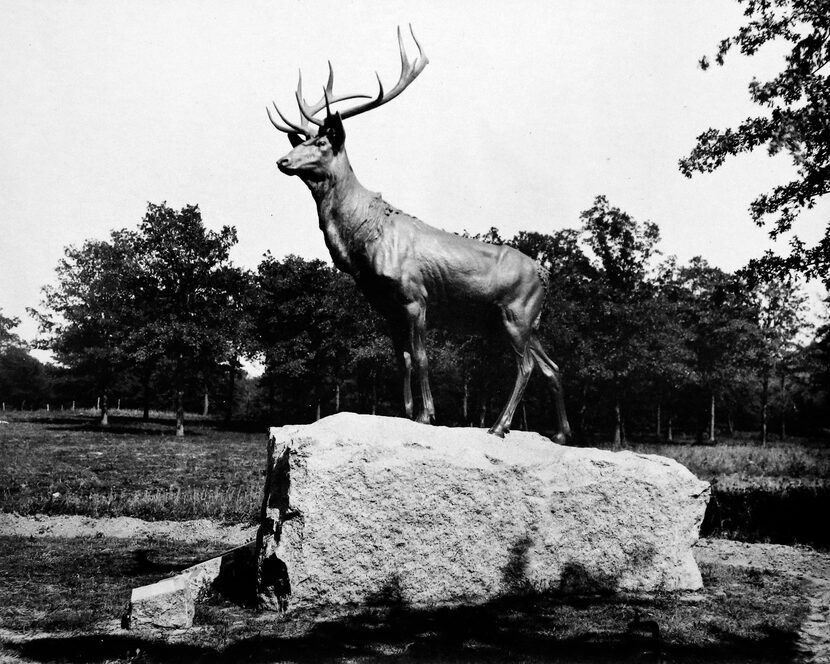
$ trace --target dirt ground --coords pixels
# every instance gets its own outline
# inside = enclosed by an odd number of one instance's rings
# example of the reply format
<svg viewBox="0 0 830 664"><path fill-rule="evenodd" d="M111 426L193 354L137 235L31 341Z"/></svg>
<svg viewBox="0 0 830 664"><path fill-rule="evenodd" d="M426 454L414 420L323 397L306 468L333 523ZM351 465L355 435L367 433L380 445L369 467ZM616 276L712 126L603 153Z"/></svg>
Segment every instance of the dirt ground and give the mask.
<svg viewBox="0 0 830 664"><path fill-rule="evenodd" d="M830 555L805 548L771 544L747 543L716 539L700 540L696 547L695 556L699 563L708 562L743 569L753 569L763 572L769 571L784 572L804 582L810 603L810 611L801 628L799 648L809 662L830 662Z"/></svg>
<svg viewBox="0 0 830 664"><path fill-rule="evenodd" d="M796 645L800 660L810 662L830 662L830 555L807 548L767 544L752 544L720 539L704 539L695 547L695 556L700 565L734 568L736 573L783 574L799 582L809 602L808 613L800 628ZM123 538L150 537L187 542L214 540L236 545L251 540L255 535L255 527L247 525L221 525L208 520L148 522L129 517L95 518L76 516L24 516L2 513L0 517L0 535L30 538ZM52 639L61 637L58 633L41 634L14 632L0 627L0 640L8 644L20 644L45 638ZM19 658L11 652L0 649L0 662L27 662L28 658ZM122 634L116 624L104 630L114 634ZM137 651L135 661L155 661L142 659Z"/></svg>

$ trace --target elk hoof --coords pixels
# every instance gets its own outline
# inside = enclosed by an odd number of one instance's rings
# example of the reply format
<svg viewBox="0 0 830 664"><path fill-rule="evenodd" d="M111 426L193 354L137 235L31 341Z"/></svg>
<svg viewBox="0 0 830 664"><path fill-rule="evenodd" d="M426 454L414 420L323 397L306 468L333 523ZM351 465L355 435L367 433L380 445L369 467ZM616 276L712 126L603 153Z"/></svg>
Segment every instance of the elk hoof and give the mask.
<svg viewBox="0 0 830 664"><path fill-rule="evenodd" d="M488 433L496 436L503 439L505 436L505 431L502 429L496 427L492 427L488 432Z"/></svg>
<svg viewBox="0 0 830 664"><path fill-rule="evenodd" d="M560 432L555 435L553 439L553 442L560 445L567 445L567 437L565 434Z"/></svg>
<svg viewBox="0 0 830 664"><path fill-rule="evenodd" d="M428 424L426 425L432 424L433 420L433 416L425 412L421 412L415 420L415 421L424 424Z"/></svg>

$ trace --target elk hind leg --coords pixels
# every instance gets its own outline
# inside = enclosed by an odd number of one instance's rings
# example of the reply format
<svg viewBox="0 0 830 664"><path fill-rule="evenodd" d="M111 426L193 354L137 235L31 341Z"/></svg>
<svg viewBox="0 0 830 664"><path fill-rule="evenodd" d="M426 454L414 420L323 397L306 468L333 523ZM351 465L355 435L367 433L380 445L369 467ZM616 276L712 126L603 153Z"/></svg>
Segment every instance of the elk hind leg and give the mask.
<svg viewBox="0 0 830 664"><path fill-rule="evenodd" d="M534 333L531 335L528 347L536 364L548 379L554 393L554 403L559 427L555 440L559 443L565 443L571 432L565 409L560 372L559 368L550 358L545 351L543 346Z"/></svg>
<svg viewBox="0 0 830 664"><path fill-rule="evenodd" d="M426 349L426 311L424 305L411 305L410 310L410 337L414 363L418 375L422 399L422 408L415 421L430 425L434 419L435 415L434 403L429 383L428 372L428 359Z"/></svg>
<svg viewBox="0 0 830 664"><path fill-rule="evenodd" d="M411 385L412 359L411 347L408 342L408 335L397 330L392 336L393 344L402 380L404 408L406 416L412 420L414 415L413 399ZM394 328L394 324L390 320L390 325Z"/></svg>

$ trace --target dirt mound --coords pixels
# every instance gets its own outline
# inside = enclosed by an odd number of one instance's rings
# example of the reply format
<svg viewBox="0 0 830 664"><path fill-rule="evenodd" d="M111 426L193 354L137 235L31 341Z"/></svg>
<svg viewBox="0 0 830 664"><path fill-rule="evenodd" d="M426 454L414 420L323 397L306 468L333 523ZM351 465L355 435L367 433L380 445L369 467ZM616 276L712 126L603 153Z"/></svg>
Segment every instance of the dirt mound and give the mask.
<svg viewBox="0 0 830 664"><path fill-rule="evenodd" d="M245 524L221 525L206 519L187 521L147 521L130 517L110 517L98 518L69 515L48 516L44 515L22 516L16 514L0 513L0 534L30 537L114 537L119 538L146 537L165 538L188 542L194 542L206 540L221 540L235 545L244 543L255 537L257 527Z"/></svg>

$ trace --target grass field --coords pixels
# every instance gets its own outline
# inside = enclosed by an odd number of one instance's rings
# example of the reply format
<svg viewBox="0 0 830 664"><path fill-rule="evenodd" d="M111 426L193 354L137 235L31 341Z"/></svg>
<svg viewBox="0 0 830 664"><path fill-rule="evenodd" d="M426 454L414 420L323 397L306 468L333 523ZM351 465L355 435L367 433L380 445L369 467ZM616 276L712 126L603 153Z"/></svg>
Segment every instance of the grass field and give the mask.
<svg viewBox="0 0 830 664"><path fill-rule="evenodd" d="M134 418L111 418L111 426L103 431L91 418L78 415L74 417L13 419L0 427L0 510L25 514L80 514L92 516L132 516L150 520L206 518L237 522L253 519L256 507L261 498L266 452L266 434L221 430L204 421L190 424L186 437L176 438L171 423L155 420L146 423Z"/></svg>
<svg viewBox="0 0 830 664"><path fill-rule="evenodd" d="M8 424L0 425L0 510L25 514L77 514L93 516L133 516L149 520L207 518L230 522L253 521L260 501L266 454L266 432L229 430L206 418L189 421L185 438L174 437L172 419L157 418L145 423L137 417L112 416L109 429L101 429L90 414L61 415L42 413L22 417L16 413L7 415ZM824 497L830 480L830 444L773 444L763 447L741 443L715 445L630 445L632 451L673 457L703 479L714 482L723 492L748 497L748 491L762 490L765 495L795 495L798 489Z"/></svg>

